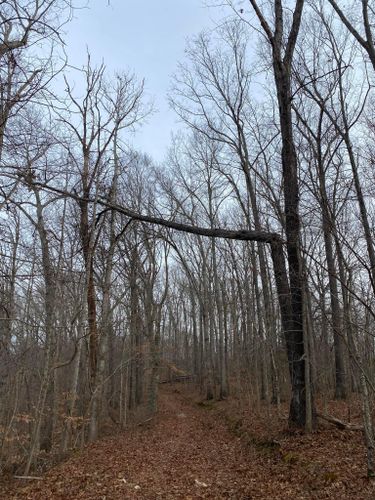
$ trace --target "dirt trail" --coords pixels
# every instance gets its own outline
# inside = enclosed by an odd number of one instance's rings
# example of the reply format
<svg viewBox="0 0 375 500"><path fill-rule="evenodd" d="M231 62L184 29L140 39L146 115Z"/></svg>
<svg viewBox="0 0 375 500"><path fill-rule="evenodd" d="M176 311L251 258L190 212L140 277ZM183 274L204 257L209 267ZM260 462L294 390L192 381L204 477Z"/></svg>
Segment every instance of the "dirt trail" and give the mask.
<svg viewBox="0 0 375 500"><path fill-rule="evenodd" d="M213 416L210 411L200 408L196 404L189 402L178 392L164 389L161 398L159 415L155 421L134 431L98 441L64 463L52 469L42 480L17 490L10 498L43 500L50 499L104 499L108 500L123 499L190 499L209 498L216 499L225 498L240 499L265 498L259 495L254 496L254 485L261 479L254 474L249 474L255 457L249 448L242 445L239 439L229 432L224 423Z"/></svg>
<svg viewBox="0 0 375 500"><path fill-rule="evenodd" d="M236 436L234 432L229 430L224 418L216 412L201 407L172 387L164 387L160 399L160 410L158 416L150 422L133 430L101 440L79 452L64 463L52 469L40 480L2 496L0 491L0 499L68 500L85 499L105 500L138 499L192 500L204 498L245 500L260 499L264 500L291 499L374 499L374 489L362 480L361 493L342 482L336 482L328 478L321 488L317 488L316 478L309 484L310 480L301 481L301 471L290 461L283 461L278 451L261 450ZM303 468L304 474L309 478L313 477L313 471ZM306 436L307 444L313 441L313 437Z"/></svg>

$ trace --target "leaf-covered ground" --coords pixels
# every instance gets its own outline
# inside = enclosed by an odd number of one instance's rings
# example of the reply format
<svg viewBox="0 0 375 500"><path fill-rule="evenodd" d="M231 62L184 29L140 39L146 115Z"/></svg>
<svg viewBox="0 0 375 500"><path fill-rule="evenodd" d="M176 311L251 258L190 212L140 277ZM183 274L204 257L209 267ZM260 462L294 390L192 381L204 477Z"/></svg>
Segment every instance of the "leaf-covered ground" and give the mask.
<svg viewBox="0 0 375 500"><path fill-rule="evenodd" d="M97 500L136 499L154 499L187 500L204 498L217 499L299 499L375 500L375 485L368 482L365 476L365 454L361 433L352 431L339 431L328 426L310 435L289 435L283 432L283 416L269 413L266 420L259 409L240 410L233 401L202 405L181 386L163 387L158 417L130 431L101 440L79 452L64 463L51 469L41 480L27 484L20 482L11 489L0 491L0 498L45 500L52 499L93 499Z"/></svg>

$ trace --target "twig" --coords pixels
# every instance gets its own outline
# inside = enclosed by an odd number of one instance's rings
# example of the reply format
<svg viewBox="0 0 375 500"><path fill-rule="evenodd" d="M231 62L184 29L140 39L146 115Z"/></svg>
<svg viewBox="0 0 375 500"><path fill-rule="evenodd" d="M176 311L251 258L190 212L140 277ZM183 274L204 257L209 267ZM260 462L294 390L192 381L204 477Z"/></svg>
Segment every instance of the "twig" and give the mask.
<svg viewBox="0 0 375 500"><path fill-rule="evenodd" d="M14 477L15 479L26 480L41 480L45 479L43 477L33 476L21 476L15 475Z"/></svg>

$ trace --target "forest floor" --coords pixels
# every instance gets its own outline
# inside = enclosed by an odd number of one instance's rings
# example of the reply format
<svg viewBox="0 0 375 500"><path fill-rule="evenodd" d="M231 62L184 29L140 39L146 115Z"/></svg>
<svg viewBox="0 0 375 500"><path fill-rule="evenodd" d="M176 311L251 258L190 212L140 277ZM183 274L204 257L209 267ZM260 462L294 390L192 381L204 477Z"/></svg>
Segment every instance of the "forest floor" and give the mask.
<svg viewBox="0 0 375 500"><path fill-rule="evenodd" d="M124 499L168 499L172 500L215 499L264 499L299 499L375 500L375 484L366 479L365 450L361 433L357 431L339 430L328 424L311 434L289 434L285 432L286 424L285 415L274 409L251 408L230 399L222 402L204 403L183 384L162 386L158 416L153 419L115 436L104 438L76 453L63 463L51 469L39 480L29 481L25 486L25 480L16 481L0 490L0 499L70 500L81 499L109 500ZM330 412L342 415L344 406L333 402Z"/></svg>

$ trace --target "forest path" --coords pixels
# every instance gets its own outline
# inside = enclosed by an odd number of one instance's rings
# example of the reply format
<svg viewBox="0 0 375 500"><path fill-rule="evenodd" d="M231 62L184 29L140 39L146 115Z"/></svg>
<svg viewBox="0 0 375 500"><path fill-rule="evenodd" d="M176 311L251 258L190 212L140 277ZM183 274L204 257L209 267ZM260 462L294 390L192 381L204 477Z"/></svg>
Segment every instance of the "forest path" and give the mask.
<svg viewBox="0 0 375 500"><path fill-rule="evenodd" d="M375 482L369 482L365 475L365 457L362 434L354 431L342 431L326 426L311 434L300 433L291 435L283 431L286 421L262 412L257 416L256 408L249 408L243 413L239 413L234 400L202 404L189 385L181 384L171 385L165 384L160 387L159 413L151 420L115 435L99 440L72 455L67 461L53 468L40 480L10 485L6 493L0 491L0 500L24 499L41 500L115 500L119 499L166 500L224 499L241 500L322 500L375 500ZM344 406L334 402L334 414L345 416Z"/></svg>
<svg viewBox="0 0 375 500"><path fill-rule="evenodd" d="M156 419L132 431L101 440L89 446L62 464L53 468L40 480L14 492L10 498L43 500L52 499L94 499L98 500L133 499L169 499L174 500L207 498L216 499L227 498L236 499L271 498L261 493L266 471L257 465L256 451L242 444L240 440L229 431L224 420L214 415L208 410L187 399L176 389L164 386L160 396L160 409Z"/></svg>

